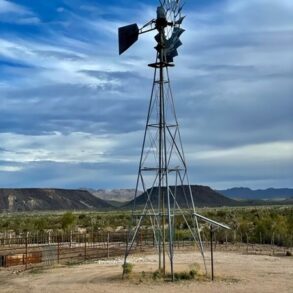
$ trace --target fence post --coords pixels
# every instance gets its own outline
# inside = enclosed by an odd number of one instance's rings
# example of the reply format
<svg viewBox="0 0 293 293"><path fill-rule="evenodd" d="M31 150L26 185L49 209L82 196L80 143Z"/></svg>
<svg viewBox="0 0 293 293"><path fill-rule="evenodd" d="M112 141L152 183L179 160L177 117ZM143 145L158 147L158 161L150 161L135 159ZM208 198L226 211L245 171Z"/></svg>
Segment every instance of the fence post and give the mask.
<svg viewBox="0 0 293 293"><path fill-rule="evenodd" d="M57 261L58 265L60 261L60 242L59 235L57 235Z"/></svg>
<svg viewBox="0 0 293 293"><path fill-rule="evenodd" d="M142 252L142 248L143 242L142 244L143 240L142 231L140 228L140 249Z"/></svg>
<svg viewBox="0 0 293 293"><path fill-rule="evenodd" d="M72 248L73 236L73 232L74 231L70 230L70 248Z"/></svg>
<svg viewBox="0 0 293 293"><path fill-rule="evenodd" d="M87 257L87 240L86 235L85 233L84 240L84 258L86 261Z"/></svg>
<svg viewBox="0 0 293 293"><path fill-rule="evenodd" d="M216 232L212 233L214 234L214 243L215 241L214 249L216 252L217 246L217 233Z"/></svg>
<svg viewBox="0 0 293 293"><path fill-rule="evenodd" d="M110 234L108 231L107 236L107 258L109 258L109 244L110 238Z"/></svg>
<svg viewBox="0 0 293 293"><path fill-rule="evenodd" d="M262 244L262 233L260 231L259 236L259 243Z"/></svg>
<svg viewBox="0 0 293 293"><path fill-rule="evenodd" d="M210 246L211 254L211 278L213 282L214 280L214 267L213 252L213 228L214 227L210 226L210 244L211 248Z"/></svg>
<svg viewBox="0 0 293 293"><path fill-rule="evenodd" d="M93 225L91 231L91 232L89 240L89 246L91 242L91 247L93 247L93 244L94 240L93 242L94 235L93 237L94 234L93 229Z"/></svg>
<svg viewBox="0 0 293 293"><path fill-rule="evenodd" d="M248 255L248 233L246 233L246 251Z"/></svg>
<svg viewBox="0 0 293 293"><path fill-rule="evenodd" d="M25 268L27 271L28 259L28 231L26 234L25 250L25 260L26 258L25 263Z"/></svg>
<svg viewBox="0 0 293 293"><path fill-rule="evenodd" d="M127 231L125 232L126 240L126 249L128 249L128 243L129 235L129 231Z"/></svg>

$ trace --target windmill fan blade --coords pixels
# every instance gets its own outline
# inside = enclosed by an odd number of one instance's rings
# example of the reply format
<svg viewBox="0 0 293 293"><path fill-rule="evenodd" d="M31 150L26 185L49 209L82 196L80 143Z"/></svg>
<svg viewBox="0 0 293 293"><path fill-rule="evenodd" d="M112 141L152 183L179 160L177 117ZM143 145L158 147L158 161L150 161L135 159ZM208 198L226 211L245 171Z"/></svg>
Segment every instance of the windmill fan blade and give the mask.
<svg viewBox="0 0 293 293"><path fill-rule="evenodd" d="M182 44L182 43L179 39L173 44L172 44L171 48L174 49L178 49Z"/></svg>
<svg viewBox="0 0 293 293"><path fill-rule="evenodd" d="M176 16L180 15L181 12L184 6L183 4L178 10L175 16L178 17Z"/></svg>
<svg viewBox="0 0 293 293"><path fill-rule="evenodd" d="M130 47L138 40L139 33L139 29L137 25L138 24L132 24L122 27L121 26L118 30L119 40L119 53L120 55L123 53Z"/></svg>
<svg viewBox="0 0 293 293"><path fill-rule="evenodd" d="M175 49L171 51L167 56L168 57L172 58L172 59L177 56L178 56L178 51Z"/></svg>
<svg viewBox="0 0 293 293"><path fill-rule="evenodd" d="M167 62L173 62L174 57L178 56L178 53L176 49L173 50L169 52L167 52L166 56Z"/></svg>
<svg viewBox="0 0 293 293"><path fill-rule="evenodd" d="M183 16L179 18L180 19L176 21L176 25L177 24L181 25L185 17L186 16Z"/></svg>
<svg viewBox="0 0 293 293"><path fill-rule="evenodd" d="M173 39L178 38L185 32L185 30L181 28L175 27L172 34L171 38Z"/></svg>
<svg viewBox="0 0 293 293"><path fill-rule="evenodd" d="M157 34L155 37L155 39L157 42L158 43L159 43L161 39L160 34Z"/></svg>

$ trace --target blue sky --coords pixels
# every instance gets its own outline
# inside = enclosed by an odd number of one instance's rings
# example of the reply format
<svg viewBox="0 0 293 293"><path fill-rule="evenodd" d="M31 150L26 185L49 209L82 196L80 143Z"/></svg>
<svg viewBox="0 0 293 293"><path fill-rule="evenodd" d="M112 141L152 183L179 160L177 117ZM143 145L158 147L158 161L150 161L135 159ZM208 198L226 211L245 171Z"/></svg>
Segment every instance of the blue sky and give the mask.
<svg viewBox="0 0 293 293"><path fill-rule="evenodd" d="M145 35L128 51L119 58L117 44L117 27L138 21L140 26L154 17L157 1L29 0L10 1L0 0L0 187L134 188L152 78L152 72L146 65L153 61L155 53L153 35ZM175 68L170 71L186 157L188 162L191 183L209 185L215 188L246 186L254 188L279 187L293 187L293 16L293 0L195 0L186 2L183 41Z"/></svg>

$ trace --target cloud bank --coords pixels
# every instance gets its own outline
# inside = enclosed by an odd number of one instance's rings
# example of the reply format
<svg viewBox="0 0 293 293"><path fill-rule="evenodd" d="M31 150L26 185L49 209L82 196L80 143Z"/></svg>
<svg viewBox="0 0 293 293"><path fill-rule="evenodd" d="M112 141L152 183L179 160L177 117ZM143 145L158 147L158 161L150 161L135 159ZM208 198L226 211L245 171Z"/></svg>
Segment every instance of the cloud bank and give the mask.
<svg viewBox="0 0 293 293"><path fill-rule="evenodd" d="M117 27L137 21L143 24L154 16L156 1L45 1L10 1L0 0L0 187L85 187L106 188L134 186L153 73L146 65L154 59L154 44L153 35L144 36L121 58L117 52ZM176 60L176 67L170 72L182 135L192 183L208 184L215 188L246 185L255 188L275 186L293 187L293 104L292 100L293 86L293 3L288 0L275 1L271 0L230 0L214 1L189 1L185 7L186 19L184 25L186 31L182 37L184 43Z"/></svg>

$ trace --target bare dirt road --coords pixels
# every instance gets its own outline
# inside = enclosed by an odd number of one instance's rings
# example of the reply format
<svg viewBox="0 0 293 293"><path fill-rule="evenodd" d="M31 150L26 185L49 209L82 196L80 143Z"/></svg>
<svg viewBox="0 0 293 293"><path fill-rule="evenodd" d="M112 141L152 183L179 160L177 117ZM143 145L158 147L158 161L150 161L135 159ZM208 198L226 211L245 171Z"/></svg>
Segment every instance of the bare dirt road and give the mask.
<svg viewBox="0 0 293 293"><path fill-rule="evenodd" d="M150 279L139 280L142 272L156 271L157 265L156 255L136 255L128 259L134 264L133 272L137 277L132 280L121 280L121 270L122 258L105 261L98 261L93 263L77 265L69 267L60 267L37 271L36 270L17 273L5 270L0 270L0 292L4 293L8 292L15 293L19 292L23 293L68 292L75 292L82 293L87 292L128 293L137 292L141 293L148 292L160 292L165 293L181 292L179 293L202 292L206 293L213 292L267 292L265 293L274 292L293 292L293 257L287 257L266 256L258 255L248 255L232 252L215 252L215 270L216 280L213 282L207 280L203 281L179 281L174 283L161 281L154 281ZM180 252L175 255L176 271L180 271L189 270L194 263L202 264L201 258L193 252ZM201 268L203 272L203 264Z"/></svg>

